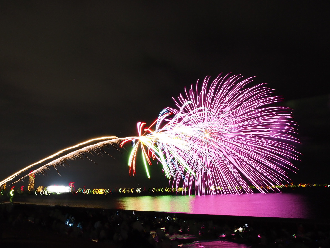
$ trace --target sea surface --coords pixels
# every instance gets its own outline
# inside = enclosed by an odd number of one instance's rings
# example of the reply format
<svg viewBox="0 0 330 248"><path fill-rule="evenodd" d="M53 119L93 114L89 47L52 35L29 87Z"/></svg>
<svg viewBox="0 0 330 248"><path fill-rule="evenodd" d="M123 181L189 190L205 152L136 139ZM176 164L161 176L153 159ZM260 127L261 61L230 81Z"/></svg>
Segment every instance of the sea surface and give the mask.
<svg viewBox="0 0 330 248"><path fill-rule="evenodd" d="M57 205L74 207L93 208L112 209L161 212L194 214L203 215L241 216L283 218L292 218L330 221L330 188L319 190L301 190L297 192L261 194L262 193L239 195L215 195L195 196L173 195L145 196L123 196L101 195L74 195L70 194L66 195L37 196L21 197L17 197L14 201L20 203L29 203L39 205Z"/></svg>

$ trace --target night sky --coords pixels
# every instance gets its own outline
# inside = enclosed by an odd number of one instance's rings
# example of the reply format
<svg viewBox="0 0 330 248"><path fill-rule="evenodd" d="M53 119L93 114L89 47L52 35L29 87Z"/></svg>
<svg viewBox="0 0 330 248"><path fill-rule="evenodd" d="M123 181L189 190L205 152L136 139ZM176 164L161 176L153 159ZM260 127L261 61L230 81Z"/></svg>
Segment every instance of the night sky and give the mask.
<svg viewBox="0 0 330 248"><path fill-rule="evenodd" d="M47 1L0 1L0 8L0 163L0 181L20 169L63 148L94 137L113 135L120 137L136 135L136 121L151 123L166 106L174 107L172 97L176 97L187 87L208 75L214 78L221 72L239 74L249 77L256 76L255 83L265 82L285 99L284 104L293 108L293 115L299 126L299 134L302 144L298 149L303 155L300 162L294 163L300 170L289 175L295 183L330 183L329 169L330 135L330 96L329 83L330 5L328 1L206 1L123 1ZM137 165L137 175L134 179L128 175L127 157L130 146L120 152L113 149L106 150L113 156L91 157L97 164L84 160L76 160L63 167L58 167L59 176L54 169L36 177L36 185L67 184L73 180L76 187L149 187L169 184L156 163L152 165L150 181L146 176L140 159Z"/></svg>

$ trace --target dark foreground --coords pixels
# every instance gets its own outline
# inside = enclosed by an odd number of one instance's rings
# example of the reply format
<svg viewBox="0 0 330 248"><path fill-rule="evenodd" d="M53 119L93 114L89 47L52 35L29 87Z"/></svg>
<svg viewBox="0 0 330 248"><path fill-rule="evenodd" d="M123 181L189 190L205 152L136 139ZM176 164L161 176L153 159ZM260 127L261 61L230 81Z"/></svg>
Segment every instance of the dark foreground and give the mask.
<svg viewBox="0 0 330 248"><path fill-rule="evenodd" d="M242 217L199 215L177 214L154 212L140 212L132 211L77 208L58 206L46 206L27 204L20 204L2 203L0 207L0 247L5 247L9 245L15 247L45 247L49 248L56 247L124 247L149 248L156 247L179 247L186 243L190 243L197 240L226 240L247 245L251 247L330 247L330 223L317 221L298 219L289 219Z"/></svg>

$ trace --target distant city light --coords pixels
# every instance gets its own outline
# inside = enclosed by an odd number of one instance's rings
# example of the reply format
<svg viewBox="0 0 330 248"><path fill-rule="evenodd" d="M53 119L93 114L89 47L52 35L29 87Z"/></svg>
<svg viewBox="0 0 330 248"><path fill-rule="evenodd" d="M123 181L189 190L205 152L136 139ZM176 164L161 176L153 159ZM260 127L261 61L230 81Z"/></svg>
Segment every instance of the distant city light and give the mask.
<svg viewBox="0 0 330 248"><path fill-rule="evenodd" d="M66 193L71 192L71 188L69 186L57 185L59 186L55 185L51 185L53 186L48 186L47 189L48 192L51 193Z"/></svg>
<svg viewBox="0 0 330 248"><path fill-rule="evenodd" d="M71 186L55 185L46 187L42 186L38 186L35 192L36 195L40 194L41 195L47 195L64 193L81 194L107 195L110 194L160 194L183 194L189 190L188 188L182 188L184 187L177 188L169 187L165 187L141 188L142 187L134 188L125 188L109 189L103 188L94 189L78 188L77 190L73 190ZM322 184L302 183L296 184L290 183L292 184L285 184L273 186L281 189L288 188L286 189L293 188L310 188L317 187L330 188L330 184ZM23 193L24 190L18 188L17 193ZM1 189L0 192L3 196L5 189ZM255 186L250 186L251 189L255 190ZM14 186L10 189L14 191ZM243 228L247 227L246 223Z"/></svg>

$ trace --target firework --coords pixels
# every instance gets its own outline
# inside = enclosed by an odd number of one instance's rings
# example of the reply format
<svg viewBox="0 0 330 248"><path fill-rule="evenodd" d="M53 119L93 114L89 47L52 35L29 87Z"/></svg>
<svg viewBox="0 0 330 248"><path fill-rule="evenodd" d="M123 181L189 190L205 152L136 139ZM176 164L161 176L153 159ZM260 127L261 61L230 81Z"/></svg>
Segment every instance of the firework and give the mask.
<svg viewBox="0 0 330 248"><path fill-rule="evenodd" d="M198 194L233 194L252 193L254 188L263 193L278 190L278 186L290 181L286 172L296 170L291 161L298 159L298 153L295 149L295 145L300 141L296 138L295 123L291 117L290 109L274 105L281 100L278 96L274 96L273 90L262 84L247 87L252 83L253 78L244 79L239 75L219 76L210 83L210 77L205 77L200 90L198 83L174 100L177 109L167 108L162 111L154 124L143 130L144 123L138 123L138 129L139 137L126 139L122 144L130 140L135 141L129 161L131 174L135 175L135 160L138 149L140 145L145 166L147 168L146 160L150 165L150 158L155 158L162 164L164 172L174 186L187 188L189 193L194 192ZM155 124L155 131L150 129Z"/></svg>
<svg viewBox="0 0 330 248"><path fill-rule="evenodd" d="M6 183L11 181L16 180L15 182L19 181L31 174L42 172L49 167L53 165L56 170L56 166L63 164L67 160L72 160L83 157L84 153L89 153L104 146L113 144L121 140L121 139L115 136L108 136L104 137L100 137L91 139L66 148L59 151L53 154L34 163L29 165L22 169L16 172L0 182L0 186ZM25 175L23 174L33 167L38 167L38 168ZM51 161L47 163L46 161Z"/></svg>
<svg viewBox="0 0 330 248"><path fill-rule="evenodd" d="M280 97L274 95L273 91L264 84L252 85L253 78L244 78L240 75L233 75L229 74L224 76L220 75L210 83L210 77L206 77L199 88L198 82L174 100L176 108L165 108L152 125L145 127L146 123L137 122L138 136L123 138L112 136L95 138L64 149L48 157L26 167L0 182L0 186L7 182L15 180L19 181L28 175L21 175L31 168L37 166L31 173L39 173L51 166L55 168L68 160L84 157L84 153L90 153L107 145L120 143L121 147L131 141L133 146L128 162L129 172L133 177L136 173L136 157L140 150L147 177L151 178L148 168L153 159L158 161L162 166L165 175L173 186L186 188L188 193L203 194L232 194L253 193L252 187L263 193L278 190L278 186L290 181L288 175L289 171L297 171L291 161L298 160L299 153L294 148L299 141L296 134L296 124L291 117L291 112L289 108L279 106L275 103L280 102Z"/></svg>

